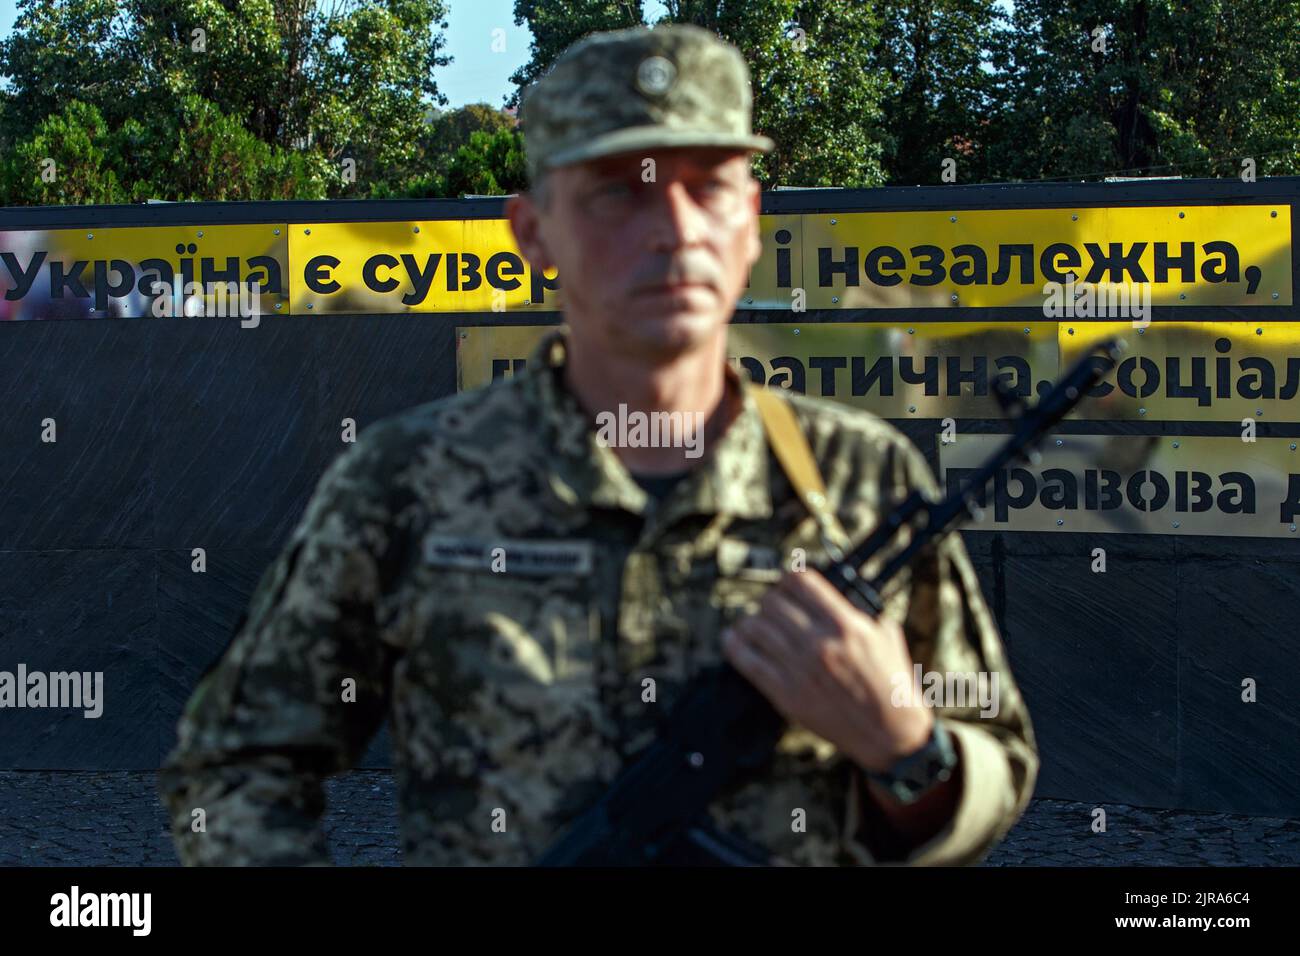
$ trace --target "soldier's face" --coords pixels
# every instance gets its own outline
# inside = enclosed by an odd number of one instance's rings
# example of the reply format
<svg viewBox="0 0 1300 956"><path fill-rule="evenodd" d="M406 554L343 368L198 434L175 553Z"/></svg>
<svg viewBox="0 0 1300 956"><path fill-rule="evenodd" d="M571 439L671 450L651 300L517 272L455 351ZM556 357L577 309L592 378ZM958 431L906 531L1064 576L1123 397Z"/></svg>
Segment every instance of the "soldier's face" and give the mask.
<svg viewBox="0 0 1300 956"><path fill-rule="evenodd" d="M566 317L573 337L598 350L664 359L722 335L761 249L758 232L759 185L751 176L748 153L708 148L678 148L609 157L557 169L548 174L545 206L526 196L511 202L509 213L520 246L535 268L558 268Z"/></svg>

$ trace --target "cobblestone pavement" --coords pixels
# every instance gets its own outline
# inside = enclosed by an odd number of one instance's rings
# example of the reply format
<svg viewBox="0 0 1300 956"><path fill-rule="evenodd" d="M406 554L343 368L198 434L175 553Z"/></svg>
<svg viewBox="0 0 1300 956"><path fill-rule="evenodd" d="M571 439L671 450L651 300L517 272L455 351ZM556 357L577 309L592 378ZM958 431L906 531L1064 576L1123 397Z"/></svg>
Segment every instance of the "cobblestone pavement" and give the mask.
<svg viewBox="0 0 1300 956"><path fill-rule="evenodd" d="M1090 829L1093 805L1040 798L984 864L995 866L1044 865L1095 866L1300 865L1300 820L1107 805L1107 833L1095 834ZM165 816L154 790L155 775L150 772L86 772L0 771L0 865L175 865ZM326 823L336 862L349 865L400 865L393 776L389 771L356 771L328 782L329 806Z"/></svg>

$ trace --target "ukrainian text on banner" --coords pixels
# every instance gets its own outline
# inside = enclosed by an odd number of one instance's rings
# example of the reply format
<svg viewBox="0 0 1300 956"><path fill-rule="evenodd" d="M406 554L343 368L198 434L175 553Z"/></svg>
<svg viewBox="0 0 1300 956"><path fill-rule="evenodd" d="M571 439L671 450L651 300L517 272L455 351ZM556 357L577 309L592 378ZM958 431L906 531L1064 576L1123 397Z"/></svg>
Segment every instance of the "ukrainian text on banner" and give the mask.
<svg viewBox="0 0 1300 956"><path fill-rule="evenodd" d="M763 251L736 306L747 309L783 311L943 308L958 322L965 308L1032 308L1050 319L1148 318L1150 306L1288 307L1292 305L1291 206L1277 205L1200 205L766 215L759 220ZM209 303L215 285L253 283L262 315L557 311L562 308L562 276L534 269L520 253L505 219L448 219L417 221L182 226L0 231L0 318L120 317L213 314L212 310L167 311L157 305L160 296Z"/></svg>
<svg viewBox="0 0 1300 956"><path fill-rule="evenodd" d="M9 231L0 232L0 320L150 317L284 315L289 313L288 225L275 223L250 225L212 225Z"/></svg>
<svg viewBox="0 0 1300 956"><path fill-rule="evenodd" d="M1014 464L997 473L991 487L976 501L984 513L966 529L977 531L1098 532L1297 538L1296 522L1300 507L1300 456L1293 438L1174 436L1106 436L1062 434L1043 445L1041 462ZM966 434L938 435L940 480L952 490L960 486L975 468L990 457L1006 436Z"/></svg>
<svg viewBox="0 0 1300 956"><path fill-rule="evenodd" d="M807 214L802 217L801 282L810 309L1009 307L1045 308L1067 283L1109 303L1136 292L1154 306L1274 306L1291 304L1291 209L1285 204L1251 206L1205 205L998 210Z"/></svg>
<svg viewBox="0 0 1300 956"><path fill-rule="evenodd" d="M950 323L882 324L871 323L733 324L729 330L728 357L754 381L810 395L832 398L888 418L1004 418L993 390L998 379L1016 396L1032 401L1098 340L1109 335L1121 336L1129 347L1115 369L1070 416L1075 419L1133 421L1295 422L1300 384L1300 326L1291 324L1209 323L1159 323L1137 330L1127 323ZM458 327L458 388L477 387L522 368L547 327Z"/></svg>

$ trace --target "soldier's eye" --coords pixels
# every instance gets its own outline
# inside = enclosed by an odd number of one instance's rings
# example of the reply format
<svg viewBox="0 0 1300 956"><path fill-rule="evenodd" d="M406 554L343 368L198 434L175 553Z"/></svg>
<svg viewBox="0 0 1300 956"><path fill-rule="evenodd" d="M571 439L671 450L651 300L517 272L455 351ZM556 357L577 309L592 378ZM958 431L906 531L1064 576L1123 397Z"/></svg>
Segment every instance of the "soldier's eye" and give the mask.
<svg viewBox="0 0 1300 956"><path fill-rule="evenodd" d="M595 197L603 199L619 199L628 197L631 193L631 189L625 182L617 181L611 181L599 185L594 192Z"/></svg>
<svg viewBox="0 0 1300 956"><path fill-rule="evenodd" d="M695 188L698 195L708 199L716 199L721 197L729 191L729 183L724 180L716 178L700 181Z"/></svg>

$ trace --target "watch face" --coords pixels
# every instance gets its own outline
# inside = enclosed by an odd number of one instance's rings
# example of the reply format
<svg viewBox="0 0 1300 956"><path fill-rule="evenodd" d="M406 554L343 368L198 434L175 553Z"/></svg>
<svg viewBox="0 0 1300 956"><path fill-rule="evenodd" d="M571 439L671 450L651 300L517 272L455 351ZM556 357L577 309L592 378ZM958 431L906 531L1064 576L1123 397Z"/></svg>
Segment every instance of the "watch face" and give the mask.
<svg viewBox="0 0 1300 956"><path fill-rule="evenodd" d="M956 755L949 737L937 722L928 742L921 750L902 759L886 774L873 775L877 781L888 788L901 802L910 803L932 787L949 779L956 762Z"/></svg>

